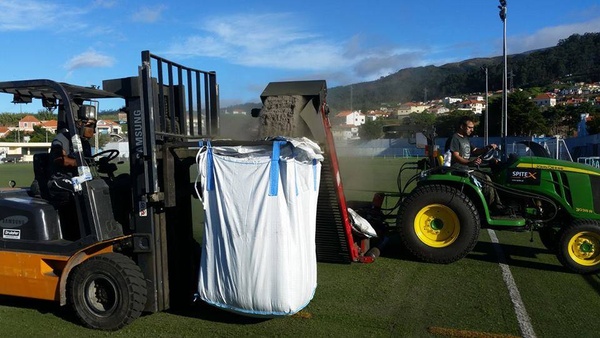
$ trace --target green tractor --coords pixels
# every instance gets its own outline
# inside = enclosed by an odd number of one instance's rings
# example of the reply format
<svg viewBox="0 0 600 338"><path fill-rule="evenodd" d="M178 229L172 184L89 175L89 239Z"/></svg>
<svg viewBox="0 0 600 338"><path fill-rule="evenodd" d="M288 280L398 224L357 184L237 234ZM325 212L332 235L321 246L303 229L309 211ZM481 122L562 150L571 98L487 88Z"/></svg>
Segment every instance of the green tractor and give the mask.
<svg viewBox="0 0 600 338"><path fill-rule="evenodd" d="M600 272L600 170L588 165L550 158L540 145L527 141L526 145L531 148L533 155L519 156L513 153L504 161L492 166L464 170L443 166L441 159L433 156L415 163L408 163L400 169L399 181L404 170L418 168L417 173L403 186L399 183L400 191L395 222L403 248L421 261L444 264L454 262L466 256L476 246L481 228L517 231L537 231L541 241L546 248L556 253L561 263L570 270L582 274L592 274ZM497 190L506 209L500 214L492 212L481 190L489 184ZM490 177L491 181L483 181L473 175L474 170L485 171ZM481 156L489 161L492 153ZM405 193L408 187L417 184L413 189ZM431 135L428 143L435 144Z"/></svg>

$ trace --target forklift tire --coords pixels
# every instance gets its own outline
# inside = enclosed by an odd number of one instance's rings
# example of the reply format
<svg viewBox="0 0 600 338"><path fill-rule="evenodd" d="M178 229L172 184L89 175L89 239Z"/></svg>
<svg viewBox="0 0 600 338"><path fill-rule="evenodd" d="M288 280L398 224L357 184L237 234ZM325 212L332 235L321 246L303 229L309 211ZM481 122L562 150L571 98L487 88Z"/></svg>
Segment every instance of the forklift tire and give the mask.
<svg viewBox="0 0 600 338"><path fill-rule="evenodd" d="M573 271L580 274L595 274L600 272L600 223L592 220L576 220L562 231L558 245L557 257L564 266Z"/></svg>
<svg viewBox="0 0 600 338"><path fill-rule="evenodd" d="M147 291L145 279L140 269L131 259L124 255L116 253L109 253L92 257L74 268L69 279L67 289L67 296L70 304L78 318L89 328L110 331L117 330L127 325L139 317L145 306L147 298Z"/></svg>
<svg viewBox="0 0 600 338"><path fill-rule="evenodd" d="M398 216L397 223L402 244L414 256L420 260L431 263L446 264L454 262L466 256L477 243L480 229L480 220L477 208L471 200L462 192L452 187L444 185L427 185L416 188L403 202Z"/></svg>
<svg viewBox="0 0 600 338"><path fill-rule="evenodd" d="M558 241L560 236L557 229L552 227L543 227L538 230L539 237L541 242L550 252L555 253L557 252L558 245Z"/></svg>

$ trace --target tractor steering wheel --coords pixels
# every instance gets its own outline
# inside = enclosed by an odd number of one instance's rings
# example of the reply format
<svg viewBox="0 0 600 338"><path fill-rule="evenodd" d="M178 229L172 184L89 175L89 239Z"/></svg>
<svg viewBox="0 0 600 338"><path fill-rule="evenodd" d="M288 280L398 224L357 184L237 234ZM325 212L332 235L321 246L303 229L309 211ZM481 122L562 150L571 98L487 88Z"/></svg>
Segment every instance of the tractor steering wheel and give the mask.
<svg viewBox="0 0 600 338"><path fill-rule="evenodd" d="M492 170L497 167L498 163L499 163L497 159L497 153L498 149L496 148L490 148L483 154L478 156L481 160L481 166L488 167L492 168Z"/></svg>
<svg viewBox="0 0 600 338"><path fill-rule="evenodd" d="M497 149L495 148L490 148L490 149L480 156L483 162L489 162L496 157Z"/></svg>

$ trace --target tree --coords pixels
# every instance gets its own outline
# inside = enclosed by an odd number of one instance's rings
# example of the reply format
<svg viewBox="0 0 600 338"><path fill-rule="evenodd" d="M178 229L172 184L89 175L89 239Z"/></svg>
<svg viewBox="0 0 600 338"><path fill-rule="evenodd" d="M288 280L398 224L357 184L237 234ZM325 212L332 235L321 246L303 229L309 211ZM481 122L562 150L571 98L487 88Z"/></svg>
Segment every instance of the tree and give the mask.
<svg viewBox="0 0 600 338"><path fill-rule="evenodd" d="M21 135L15 130L11 130L2 138L0 138L0 142L18 142L20 139Z"/></svg>
<svg viewBox="0 0 600 338"><path fill-rule="evenodd" d="M30 142L51 142L55 135L54 133L37 125L33 127L34 131L32 133L28 134L30 137Z"/></svg>
<svg viewBox="0 0 600 338"><path fill-rule="evenodd" d="M374 120L367 119L365 123L359 127L359 135L361 139L371 140L380 138L383 136L383 132L382 128L383 124L383 120Z"/></svg>
<svg viewBox="0 0 600 338"><path fill-rule="evenodd" d="M430 113L426 111L419 113L414 112L409 114L408 118L403 121L405 125L406 124L413 125L421 127L427 127L432 126L435 124L436 116L434 113Z"/></svg>
<svg viewBox="0 0 600 338"><path fill-rule="evenodd" d="M586 126L589 134L595 134L600 133L600 111L598 111L590 115L590 119L586 122Z"/></svg>
<svg viewBox="0 0 600 338"><path fill-rule="evenodd" d="M16 114L10 113L3 113L1 114L0 115L0 125L5 126L17 126L19 121L20 120L25 116L28 114L14 113Z"/></svg>
<svg viewBox="0 0 600 338"><path fill-rule="evenodd" d="M573 105L569 105L565 107L565 113L562 118L561 123L566 129L566 136L573 136L577 130L577 127L581 120L581 114L590 112L591 105L584 103L578 106Z"/></svg>
<svg viewBox="0 0 600 338"><path fill-rule="evenodd" d="M564 105L558 105L549 108L542 113L543 118L546 122L548 128L548 132L552 135L557 135L561 134L561 130L562 120L566 113L566 109Z"/></svg>
<svg viewBox="0 0 600 338"><path fill-rule="evenodd" d="M531 136L534 134L547 134L550 128L545 124L544 117L535 104L526 93L517 91L508 95L507 102L507 119L508 127L506 135L511 136ZM489 121L488 128L489 136L501 136L502 116L502 98L498 97L490 101L490 111L488 115Z"/></svg>
<svg viewBox="0 0 600 338"><path fill-rule="evenodd" d="M476 123L478 120L475 115L475 114L469 111L459 110L455 110L443 115L437 117L435 122L436 132L439 137L450 137L457 129L460 119L465 116L469 116Z"/></svg>
<svg viewBox="0 0 600 338"><path fill-rule="evenodd" d="M45 109L43 110L39 110L37 114L35 115L38 120L43 121L53 120L57 120L57 115L55 115L49 110Z"/></svg>
<svg viewBox="0 0 600 338"><path fill-rule="evenodd" d="M520 136L531 136L534 134L545 134L548 132L548 128L545 124L541 113L533 101L523 92L517 91L509 95L507 108L508 114L507 118L508 122L507 135Z"/></svg>

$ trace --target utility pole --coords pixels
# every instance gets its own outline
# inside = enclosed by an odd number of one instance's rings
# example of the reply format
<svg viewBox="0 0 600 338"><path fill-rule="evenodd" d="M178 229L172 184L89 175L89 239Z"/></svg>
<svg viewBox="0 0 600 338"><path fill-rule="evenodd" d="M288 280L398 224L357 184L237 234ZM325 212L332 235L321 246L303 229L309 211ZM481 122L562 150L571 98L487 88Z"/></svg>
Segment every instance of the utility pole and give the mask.
<svg viewBox="0 0 600 338"><path fill-rule="evenodd" d="M508 75L510 79L509 82L510 83L509 88L509 92L513 93L514 91L514 77L515 75L512 69L511 70L509 75Z"/></svg>
<svg viewBox="0 0 600 338"><path fill-rule="evenodd" d="M353 86L351 83L350 88L350 110L352 114L353 112Z"/></svg>
<svg viewBox="0 0 600 338"><path fill-rule="evenodd" d="M507 116L507 65L506 30L507 4L506 0L499 0L500 4L501 5L497 7L500 9L499 15L503 24L503 88L502 111L502 147L501 152L502 160L506 160L507 156L506 157L507 150L506 146L507 128L508 128L507 121L508 121Z"/></svg>
<svg viewBox="0 0 600 338"><path fill-rule="evenodd" d="M489 122L489 113L488 115L489 107L489 100L488 95L489 91L488 86L488 66L484 66L480 68L485 71L485 105L484 126L484 143L485 145L489 144L489 136L488 132Z"/></svg>

